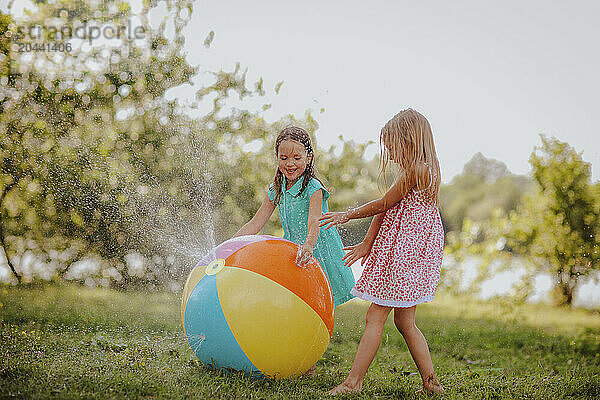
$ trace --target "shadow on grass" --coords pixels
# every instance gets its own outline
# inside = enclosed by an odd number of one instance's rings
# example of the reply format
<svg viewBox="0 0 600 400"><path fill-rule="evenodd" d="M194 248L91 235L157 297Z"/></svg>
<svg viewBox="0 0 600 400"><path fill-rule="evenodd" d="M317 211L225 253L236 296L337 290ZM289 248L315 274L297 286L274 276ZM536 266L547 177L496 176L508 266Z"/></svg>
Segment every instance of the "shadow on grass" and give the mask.
<svg viewBox="0 0 600 400"><path fill-rule="evenodd" d="M265 398L298 399L325 398L324 393L342 381L349 371L363 328L368 303L352 302L337 309L335 330L330 346L317 365L318 377L277 380L251 378L242 373L214 370L199 363L188 347L180 325L178 296L155 293L125 293L68 286L29 289L11 288L0 297L0 381L4 397L29 398L124 398ZM502 399L525 398L598 398L600 388L600 349L597 316L589 315L589 322L570 330L532 327L518 318L536 310L523 310L504 317L490 311L490 303L470 304L460 299L446 299L437 304L420 306L417 312L417 324L428 340L436 372L449 393L444 398ZM418 398L414 393L422 383L404 341L389 318L386 324L381 347L369 371L362 394L341 398ZM560 315L569 316L566 311L555 311Z"/></svg>

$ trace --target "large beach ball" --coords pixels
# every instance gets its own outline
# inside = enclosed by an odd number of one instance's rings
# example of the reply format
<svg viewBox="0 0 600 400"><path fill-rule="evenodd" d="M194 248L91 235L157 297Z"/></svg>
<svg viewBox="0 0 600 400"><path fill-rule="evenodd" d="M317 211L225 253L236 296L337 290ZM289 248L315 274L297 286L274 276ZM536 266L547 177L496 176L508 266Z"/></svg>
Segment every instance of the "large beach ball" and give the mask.
<svg viewBox="0 0 600 400"><path fill-rule="evenodd" d="M184 288L181 311L183 327L191 348L203 364L221 369L244 371L251 375L281 378L300 375L308 370L324 353L330 341L334 323L334 307L330 285L322 268L316 261L307 267L299 267L295 262L298 245L278 237L262 235L248 235L228 240L217 247L192 270Z"/></svg>

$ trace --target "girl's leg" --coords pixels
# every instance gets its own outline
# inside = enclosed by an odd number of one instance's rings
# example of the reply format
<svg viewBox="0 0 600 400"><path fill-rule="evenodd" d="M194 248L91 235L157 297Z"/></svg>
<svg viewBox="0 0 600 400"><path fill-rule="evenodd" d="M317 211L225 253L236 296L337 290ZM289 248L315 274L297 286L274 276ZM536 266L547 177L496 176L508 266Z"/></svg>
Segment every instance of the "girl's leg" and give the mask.
<svg viewBox="0 0 600 400"><path fill-rule="evenodd" d="M394 323L404 338L423 381L423 390L427 392L443 393L444 389L437 379L435 375L431 358L427 342L424 336L415 324L415 316L416 306L406 308L394 308Z"/></svg>
<svg viewBox="0 0 600 400"><path fill-rule="evenodd" d="M366 316L366 326L357 350L353 364L348 376L341 384L328 392L330 394L334 394L360 391L367 371L380 345L385 322L392 308L371 304Z"/></svg>

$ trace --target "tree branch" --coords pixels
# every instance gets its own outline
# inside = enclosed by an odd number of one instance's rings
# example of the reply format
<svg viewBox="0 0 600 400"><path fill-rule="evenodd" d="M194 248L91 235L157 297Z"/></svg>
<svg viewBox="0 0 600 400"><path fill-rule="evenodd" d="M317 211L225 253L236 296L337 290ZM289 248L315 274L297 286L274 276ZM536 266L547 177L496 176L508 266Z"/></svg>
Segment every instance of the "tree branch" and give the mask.
<svg viewBox="0 0 600 400"><path fill-rule="evenodd" d="M13 177L13 182L5 186L0 197L0 245L3 249L7 264L12 272L16 278L18 283L21 284L21 276L17 272L9 258L6 244L5 240L4 223L1 210L2 210L3 202L8 192L17 184L18 180Z"/></svg>

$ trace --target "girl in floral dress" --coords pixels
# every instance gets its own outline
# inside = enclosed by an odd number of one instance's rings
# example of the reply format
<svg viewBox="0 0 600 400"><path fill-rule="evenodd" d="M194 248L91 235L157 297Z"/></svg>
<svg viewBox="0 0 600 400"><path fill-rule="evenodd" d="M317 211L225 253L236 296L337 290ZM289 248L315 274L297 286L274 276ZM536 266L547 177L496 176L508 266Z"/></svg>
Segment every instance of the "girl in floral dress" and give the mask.
<svg viewBox="0 0 600 400"><path fill-rule="evenodd" d="M444 393L443 387L436 378L426 339L415 324L415 311L418 304L432 301L439 281L444 241L444 232L438 208L438 197L440 181L440 171L430 124L424 116L412 109L406 109L397 114L382 128L380 138L382 154L382 174L390 160L396 163L401 171L396 181L383 197L346 212L329 212L320 217L321 226L331 227L353 219L374 216L366 236L362 242L349 248L349 252L344 258L347 266L360 259L366 260L364 271L352 290L352 294L372 303L366 315L366 325L349 375L342 383L328 393L333 394L360 391L367 371L380 345L384 324L390 312L394 309L394 323L404 338L423 381L423 391L430 393Z"/></svg>

